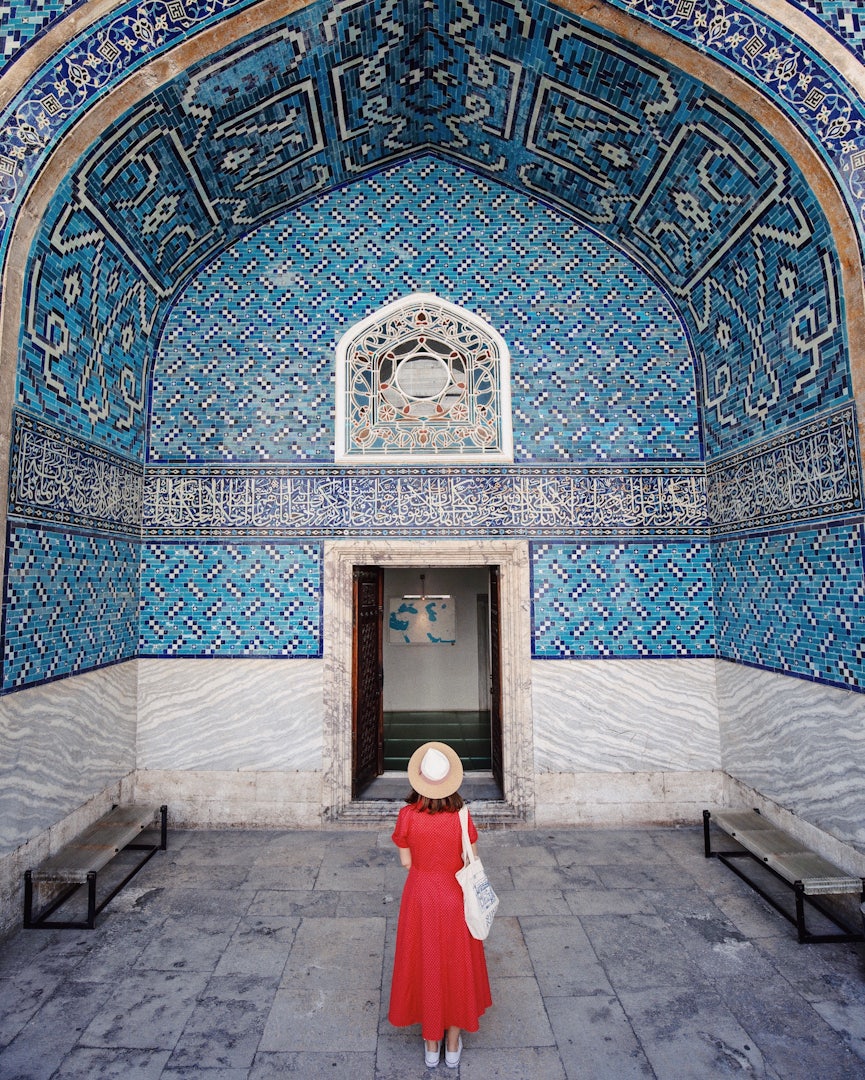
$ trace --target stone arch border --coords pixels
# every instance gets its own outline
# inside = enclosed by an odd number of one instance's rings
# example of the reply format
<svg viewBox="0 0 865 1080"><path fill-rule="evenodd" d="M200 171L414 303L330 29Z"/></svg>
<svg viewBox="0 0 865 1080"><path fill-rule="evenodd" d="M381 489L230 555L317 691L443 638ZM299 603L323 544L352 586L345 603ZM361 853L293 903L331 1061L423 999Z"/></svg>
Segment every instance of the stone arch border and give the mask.
<svg viewBox="0 0 865 1080"><path fill-rule="evenodd" d="M530 585L528 541L521 540L457 540L427 541L398 540L329 541L324 544L324 698L322 799L324 820L338 819L351 805L352 731L352 571L356 565L453 567L500 566L502 714L504 799L516 816L529 823L534 820L535 794L534 743L531 684Z"/></svg>

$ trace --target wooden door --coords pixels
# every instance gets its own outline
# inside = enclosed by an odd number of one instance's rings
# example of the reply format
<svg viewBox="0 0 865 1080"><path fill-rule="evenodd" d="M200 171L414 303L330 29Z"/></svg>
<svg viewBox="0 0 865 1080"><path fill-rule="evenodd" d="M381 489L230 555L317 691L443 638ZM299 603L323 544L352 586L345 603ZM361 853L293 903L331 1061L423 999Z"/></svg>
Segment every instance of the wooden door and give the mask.
<svg viewBox="0 0 865 1080"><path fill-rule="evenodd" d="M501 647L500 624L500 586L499 567L490 567L489 584L490 635L490 700L491 722L491 767L494 778L503 790L502 708L501 697Z"/></svg>
<svg viewBox="0 0 865 1080"><path fill-rule="evenodd" d="M383 570L377 566L354 567L353 576L352 718L352 798L356 797L370 781L383 772L383 671L382 640L383 605Z"/></svg>

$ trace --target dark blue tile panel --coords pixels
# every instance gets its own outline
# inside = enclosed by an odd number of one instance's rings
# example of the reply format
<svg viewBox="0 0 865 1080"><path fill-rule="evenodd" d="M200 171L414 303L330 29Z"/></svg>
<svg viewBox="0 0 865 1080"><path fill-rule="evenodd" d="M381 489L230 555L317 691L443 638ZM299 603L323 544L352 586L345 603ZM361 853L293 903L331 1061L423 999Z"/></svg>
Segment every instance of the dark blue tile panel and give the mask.
<svg viewBox="0 0 865 1080"><path fill-rule="evenodd" d="M709 542L662 542L640 543L531 543L532 653L538 659L582 659L714 656L714 626Z"/></svg>
<svg viewBox="0 0 865 1080"><path fill-rule="evenodd" d="M145 656L246 657L320 657L322 648L322 554L319 544L194 542L184 543L145 543L142 555L141 654Z"/></svg>

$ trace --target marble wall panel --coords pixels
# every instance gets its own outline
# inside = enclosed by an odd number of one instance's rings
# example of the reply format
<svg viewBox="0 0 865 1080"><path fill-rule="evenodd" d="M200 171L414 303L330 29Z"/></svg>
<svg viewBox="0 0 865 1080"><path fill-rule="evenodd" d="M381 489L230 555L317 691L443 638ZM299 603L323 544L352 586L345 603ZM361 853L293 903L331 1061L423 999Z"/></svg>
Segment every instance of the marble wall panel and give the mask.
<svg viewBox="0 0 865 1080"><path fill-rule="evenodd" d="M865 695L721 660L717 666L722 766L730 775L811 824L859 850L865 850Z"/></svg>
<svg viewBox="0 0 865 1080"><path fill-rule="evenodd" d="M139 770L136 779L136 797L154 803L168 802L170 828L264 828L279 829L320 827L322 820L322 776L320 771L277 770L266 771Z"/></svg>
<svg viewBox="0 0 865 1080"><path fill-rule="evenodd" d="M719 769L693 772L663 771L625 773L569 772L541 774L537 777L535 823L540 828L559 825L597 828L648 825L694 824L700 823L703 807L724 803L727 778ZM700 851L699 842L695 847L695 855Z"/></svg>
<svg viewBox="0 0 865 1080"><path fill-rule="evenodd" d="M323 716L322 662L311 660L170 660L140 660L139 695L138 766L140 770L232 771L237 770L320 770Z"/></svg>
<svg viewBox="0 0 865 1080"><path fill-rule="evenodd" d="M0 698L0 855L6 854L38 834L135 769L135 720L137 677L135 661L40 685Z"/></svg>
<svg viewBox="0 0 865 1080"><path fill-rule="evenodd" d="M538 773L619 773L669 770L702 771L720 768L719 724L715 696L715 661L707 659L638 661L535 661L532 665L532 693L535 741L535 762Z"/></svg>

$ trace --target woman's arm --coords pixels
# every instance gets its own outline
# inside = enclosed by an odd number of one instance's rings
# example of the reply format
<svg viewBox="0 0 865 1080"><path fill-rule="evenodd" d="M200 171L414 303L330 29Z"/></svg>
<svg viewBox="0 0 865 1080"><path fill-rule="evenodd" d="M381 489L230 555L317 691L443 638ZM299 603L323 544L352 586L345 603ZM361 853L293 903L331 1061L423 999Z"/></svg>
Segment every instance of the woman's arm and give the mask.
<svg viewBox="0 0 865 1080"><path fill-rule="evenodd" d="M403 848L398 848L400 861L401 865L407 870L411 868L411 852L409 848Z"/></svg>

